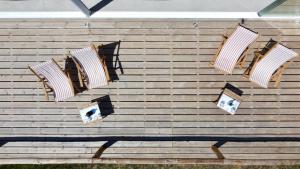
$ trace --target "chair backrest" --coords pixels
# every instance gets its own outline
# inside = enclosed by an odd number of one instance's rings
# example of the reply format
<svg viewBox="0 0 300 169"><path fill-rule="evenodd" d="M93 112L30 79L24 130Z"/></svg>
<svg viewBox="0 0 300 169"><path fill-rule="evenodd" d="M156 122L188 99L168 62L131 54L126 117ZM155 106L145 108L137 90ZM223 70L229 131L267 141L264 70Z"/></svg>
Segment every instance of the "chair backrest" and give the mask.
<svg viewBox="0 0 300 169"><path fill-rule="evenodd" d="M91 46L91 47L84 48L70 51L70 53L80 65L83 69L87 77L87 87L88 89L95 88L107 85L108 84L104 69L99 57L95 48Z"/></svg>
<svg viewBox="0 0 300 169"><path fill-rule="evenodd" d="M31 69L40 77L47 79L47 85L53 89L54 93L55 101L62 101L69 98L75 96L73 86L70 81L68 77L66 75L56 63L54 60L50 60L34 66L30 66Z"/></svg>
<svg viewBox="0 0 300 169"><path fill-rule="evenodd" d="M250 75L249 79L254 82L263 87L266 88L268 87L268 84L272 76L275 72L278 69L284 64L288 61L296 57L297 57L298 54L292 50L278 43L276 45L271 48L257 64L255 64L250 73Z"/></svg>
<svg viewBox="0 0 300 169"><path fill-rule="evenodd" d="M219 69L227 73L232 73L233 70L238 60L249 45L255 41L258 37L258 33L252 31L244 27L239 25L236 29L226 41L220 51L218 55L214 64L215 68Z"/></svg>

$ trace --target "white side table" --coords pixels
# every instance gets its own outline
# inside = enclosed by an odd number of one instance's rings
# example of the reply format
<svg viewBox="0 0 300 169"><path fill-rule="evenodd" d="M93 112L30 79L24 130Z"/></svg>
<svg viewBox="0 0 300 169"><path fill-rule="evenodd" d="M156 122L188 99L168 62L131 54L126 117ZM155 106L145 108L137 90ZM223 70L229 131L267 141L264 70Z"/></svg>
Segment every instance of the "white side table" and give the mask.
<svg viewBox="0 0 300 169"><path fill-rule="evenodd" d="M80 113L83 123L86 124L93 122L99 119L103 119L102 118L99 106L98 107L98 103L94 103L80 110Z"/></svg>
<svg viewBox="0 0 300 169"><path fill-rule="evenodd" d="M235 114L242 100L241 96L240 96L233 92L227 89L225 89L219 99L217 103L217 106L221 109L233 115Z"/></svg>

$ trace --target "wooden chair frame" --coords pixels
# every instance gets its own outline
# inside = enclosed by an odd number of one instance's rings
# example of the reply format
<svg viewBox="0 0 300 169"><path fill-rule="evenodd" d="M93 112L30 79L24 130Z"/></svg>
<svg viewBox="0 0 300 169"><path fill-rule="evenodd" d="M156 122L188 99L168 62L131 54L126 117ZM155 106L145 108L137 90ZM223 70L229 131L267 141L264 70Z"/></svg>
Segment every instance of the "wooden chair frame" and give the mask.
<svg viewBox="0 0 300 169"><path fill-rule="evenodd" d="M251 45L255 43L256 41L260 36L258 33L259 32L254 32L255 31L251 30L240 24L238 24L237 26L236 24L234 31L229 35L231 36L233 32L237 29L238 26L240 26L248 30L253 32L258 34L258 36L255 41L250 44L249 45L243 52L239 58L235 66L238 66L241 70L244 66L246 61L246 56L248 55L248 51L249 51ZM210 66L214 66L215 62L219 55L224 45L227 41L229 37L227 31L225 31L227 32L222 35L223 39L221 44L218 48L216 53L213 57L210 63Z"/></svg>
<svg viewBox="0 0 300 169"><path fill-rule="evenodd" d="M46 80L48 80L44 77L42 77L37 73L29 66L28 67L33 73L35 75L38 77L40 82L42 82L45 96L47 101L49 101L49 97L48 93L52 92L52 91L54 92L53 88L50 86L48 84ZM69 75L62 69L56 61L52 58L51 60L57 65L62 72L62 73L66 75L68 79L68 83L71 85L73 94L75 95L75 93L73 85Z"/></svg>
<svg viewBox="0 0 300 169"><path fill-rule="evenodd" d="M251 74L259 62L265 57L279 44L281 44L278 42L270 48L267 47L268 43L264 48L265 48L268 50L265 54L261 54L263 53L258 49L257 51L254 51L254 58L250 65L243 74L243 78L244 77L248 79L249 79ZM282 75L284 71L289 65L290 64L295 60L293 59L292 59L288 61L275 71L271 77L270 81L275 81L274 87L277 88L278 88L282 77ZM254 83L260 86L260 85L255 82L252 83Z"/></svg>
<svg viewBox="0 0 300 169"><path fill-rule="evenodd" d="M77 71L78 75L78 78L80 82L80 87L83 87L84 83L85 80L86 82L86 75L85 71L81 66L79 62L76 58L71 55L70 51L69 50L67 57L71 56L71 57L75 64L78 72ZM111 81L111 80L106 63L105 56L100 56L96 47L93 43L90 45L93 50L97 53L98 58L100 61L103 67L107 81L107 82ZM100 47L102 46L104 45L100 45Z"/></svg>

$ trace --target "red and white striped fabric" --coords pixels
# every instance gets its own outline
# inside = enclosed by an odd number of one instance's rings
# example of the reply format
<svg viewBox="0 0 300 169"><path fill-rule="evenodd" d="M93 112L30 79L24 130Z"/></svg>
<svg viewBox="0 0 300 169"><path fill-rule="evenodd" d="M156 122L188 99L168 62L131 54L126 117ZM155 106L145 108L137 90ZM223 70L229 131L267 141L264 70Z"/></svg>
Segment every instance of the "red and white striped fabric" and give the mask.
<svg viewBox="0 0 300 169"><path fill-rule="evenodd" d="M49 60L51 61L43 62L43 63L30 67L40 76L45 77L48 81L49 86L53 88L55 100L56 102L64 100L74 96L73 86L69 83L69 79L68 78L61 69L57 65L53 60Z"/></svg>
<svg viewBox="0 0 300 169"><path fill-rule="evenodd" d="M84 70L86 74L87 78L87 88L90 89L99 87L104 86L108 84L104 69L102 64L98 56L96 51L92 47L88 47L86 48L70 51L70 53L79 63Z"/></svg>
<svg viewBox="0 0 300 169"><path fill-rule="evenodd" d="M278 43L254 66L249 78L252 81L265 88L267 88L270 80L275 71L288 61L292 59L293 58L297 57L298 54L295 52Z"/></svg>
<svg viewBox="0 0 300 169"><path fill-rule="evenodd" d="M253 42L258 38L258 34L241 26L238 26L237 28L227 40L220 51L220 52L214 64L214 67L223 71L230 74L233 70L238 60L246 48Z"/></svg>

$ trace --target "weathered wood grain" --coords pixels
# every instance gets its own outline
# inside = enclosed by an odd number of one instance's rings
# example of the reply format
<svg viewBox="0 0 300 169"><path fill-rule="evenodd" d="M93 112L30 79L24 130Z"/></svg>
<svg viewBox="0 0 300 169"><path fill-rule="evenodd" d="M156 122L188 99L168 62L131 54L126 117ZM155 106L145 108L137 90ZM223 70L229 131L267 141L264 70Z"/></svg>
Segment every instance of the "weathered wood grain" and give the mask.
<svg viewBox="0 0 300 169"><path fill-rule="evenodd" d="M111 137L118 136L144 138L181 136L183 140L159 141L118 141L105 151L102 160L93 160L97 162L118 161L123 162L127 159L137 163L154 163L161 158L170 163L201 162L210 162L199 160L209 158L213 164L219 162L209 147L217 141L197 141L185 140L185 136L234 137L300 137L300 62L299 58L285 71L280 88L262 89L241 76L245 69L235 69L232 75L225 75L209 66L211 58L221 43L223 33L230 33L240 20L94 20L33 20L0 20L0 137L42 137ZM108 44L121 40L119 58L123 66L124 74L119 70L115 70L119 79L104 87L83 92L64 102L56 103L45 100L42 87L37 78L27 69L27 65L34 65L53 58L64 68L64 55L68 50L82 48L93 42L97 44ZM93 155L104 142L100 141L85 142L45 142L10 142L0 146L0 163L58 163L67 162L90 163ZM247 164L265 163L300 163L299 142L228 142L220 148L227 159L221 163L243 162ZM253 57L253 52L264 45L271 38L280 41L297 52L300 52L300 24L291 20L246 20L245 25L261 34L257 42L251 46L245 65L249 65ZM104 95L109 95L114 108L114 113L90 126L83 126L77 109ZM234 84L244 91L243 101L236 115L232 116L217 108L214 102L227 82ZM49 98L54 99L52 93Z"/></svg>

